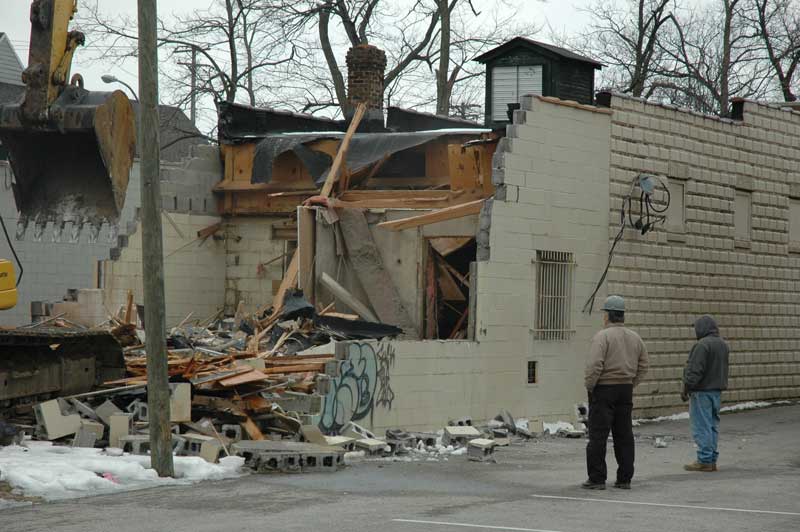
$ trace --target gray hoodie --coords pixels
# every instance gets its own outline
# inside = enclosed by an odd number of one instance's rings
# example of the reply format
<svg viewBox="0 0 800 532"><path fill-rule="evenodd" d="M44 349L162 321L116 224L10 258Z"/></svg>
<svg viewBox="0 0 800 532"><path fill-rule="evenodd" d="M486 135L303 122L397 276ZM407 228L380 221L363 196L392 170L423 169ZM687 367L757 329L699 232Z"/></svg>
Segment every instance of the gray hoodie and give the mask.
<svg viewBox="0 0 800 532"><path fill-rule="evenodd" d="M711 316L704 315L695 322L695 330L698 341L691 350L684 372L683 383L689 391L700 391L723 390L727 389L729 357L729 348L727 344L719 335L717 324Z"/></svg>

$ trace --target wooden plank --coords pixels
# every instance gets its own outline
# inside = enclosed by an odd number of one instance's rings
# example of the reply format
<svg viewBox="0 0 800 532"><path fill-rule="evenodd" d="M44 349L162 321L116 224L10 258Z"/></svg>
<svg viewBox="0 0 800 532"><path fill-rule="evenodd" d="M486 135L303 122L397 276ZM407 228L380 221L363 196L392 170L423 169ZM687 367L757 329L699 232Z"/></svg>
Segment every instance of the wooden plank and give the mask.
<svg viewBox="0 0 800 532"><path fill-rule="evenodd" d="M364 184L366 188L371 189L379 187L423 187L427 188L441 186L450 184L450 179L446 176L441 177L374 177L367 180Z"/></svg>
<svg viewBox="0 0 800 532"><path fill-rule="evenodd" d="M321 195L325 197L329 197L338 178L345 161L345 159L351 140L357 129L366 111L366 104L360 103L355 112L354 116L340 145L335 158L329 171L321 191Z"/></svg>
<svg viewBox="0 0 800 532"><path fill-rule="evenodd" d="M448 159L450 183L451 190L470 189L478 187L478 179L479 171L477 161L474 151L465 149L459 144L448 144Z"/></svg>
<svg viewBox="0 0 800 532"><path fill-rule="evenodd" d="M323 284L335 297L354 311L365 320L375 322L379 322L378 317L363 303L356 298L348 291L332 278L325 272L323 272L320 279Z"/></svg>
<svg viewBox="0 0 800 532"><path fill-rule="evenodd" d="M297 212L297 239L298 245L297 249L298 255L298 286L303 292L306 299L313 304L315 301L314 284L314 270L315 256L316 210L303 207L298 207Z"/></svg>
<svg viewBox="0 0 800 532"><path fill-rule="evenodd" d="M126 308L124 316L124 323L128 324L132 323L133 315L134 299L134 295L132 290L128 290L127 297Z"/></svg>
<svg viewBox="0 0 800 532"><path fill-rule="evenodd" d="M339 208L386 209L439 209L481 199L487 197L483 191L479 189L472 190L450 191L445 190L433 191L411 190L407 191L391 190L368 190L348 191L344 193L337 199L333 201L333 206Z"/></svg>
<svg viewBox="0 0 800 532"><path fill-rule="evenodd" d="M297 283L299 259L298 249L295 249L291 261L278 289L273 300L273 307L275 310L275 314L283 305L283 301L286 293L290 288L295 287Z"/></svg>
<svg viewBox="0 0 800 532"><path fill-rule="evenodd" d="M219 231L222 227L222 222L219 222L212 225L202 229L197 232L197 237L201 239L205 239L213 235Z"/></svg>
<svg viewBox="0 0 800 532"><path fill-rule="evenodd" d="M267 375L256 369L251 369L251 371L238 375L220 380L219 382L222 386L231 387L249 383L262 381L268 379Z"/></svg>
<svg viewBox="0 0 800 532"><path fill-rule="evenodd" d="M446 237L430 238L429 242L434 249L441 255L445 257L461 248L475 237L469 236L463 237Z"/></svg>
<svg viewBox="0 0 800 532"><path fill-rule="evenodd" d="M296 366L320 364L336 360L333 355L327 354L329 355L315 356L312 358L299 358L295 356L275 357L270 357L259 359L266 366L272 367L289 366Z"/></svg>
<svg viewBox="0 0 800 532"><path fill-rule="evenodd" d="M420 215L398 220L383 222L377 226L392 231L398 231L432 224L449 220L456 219L471 215L478 214L483 206L483 199L441 209Z"/></svg>
<svg viewBox="0 0 800 532"><path fill-rule="evenodd" d="M466 298L458 286L450 271L442 265L440 259L436 259L438 274L438 284L442 294L442 299L449 301L466 301Z"/></svg>
<svg viewBox="0 0 800 532"><path fill-rule="evenodd" d="M282 366L267 368L261 371L267 375L283 374L288 373L296 373L313 372L320 373L324 371L325 363L313 363L311 364L307 364L286 366Z"/></svg>
<svg viewBox="0 0 800 532"><path fill-rule="evenodd" d="M248 435L250 439L255 440L264 440L265 438L263 434L258 427L248 415L245 420L240 423L242 427Z"/></svg>
<svg viewBox="0 0 800 532"><path fill-rule="evenodd" d="M270 197L270 194L263 192L231 191L223 191L223 199L221 209L221 214L226 215L267 215L271 214L284 215L290 215L296 212L297 205L302 203L304 198L301 196L286 196Z"/></svg>

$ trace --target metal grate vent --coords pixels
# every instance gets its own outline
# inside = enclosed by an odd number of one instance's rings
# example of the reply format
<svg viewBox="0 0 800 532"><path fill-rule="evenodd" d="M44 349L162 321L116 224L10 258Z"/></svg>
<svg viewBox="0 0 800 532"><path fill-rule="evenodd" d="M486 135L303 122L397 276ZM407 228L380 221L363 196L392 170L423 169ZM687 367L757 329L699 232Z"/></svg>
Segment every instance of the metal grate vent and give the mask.
<svg viewBox="0 0 800 532"><path fill-rule="evenodd" d="M536 266L536 306L534 335L537 340L569 340L575 331L571 328L573 273L575 264L572 253L549 251L537 251Z"/></svg>

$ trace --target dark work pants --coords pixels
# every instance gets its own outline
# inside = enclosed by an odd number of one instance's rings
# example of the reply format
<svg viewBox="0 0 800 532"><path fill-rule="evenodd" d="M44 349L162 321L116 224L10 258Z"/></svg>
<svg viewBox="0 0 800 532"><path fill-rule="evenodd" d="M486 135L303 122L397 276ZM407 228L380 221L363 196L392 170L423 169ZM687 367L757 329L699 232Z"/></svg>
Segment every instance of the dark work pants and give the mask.
<svg viewBox="0 0 800 532"><path fill-rule="evenodd" d="M610 431L613 437L614 452L618 466L616 481L621 482L630 482L634 473L635 446L632 425L632 401L633 387L630 383L620 385L597 385L590 395L588 427L589 439L586 451L588 478L594 482L605 482L607 478L606 456L607 440Z"/></svg>

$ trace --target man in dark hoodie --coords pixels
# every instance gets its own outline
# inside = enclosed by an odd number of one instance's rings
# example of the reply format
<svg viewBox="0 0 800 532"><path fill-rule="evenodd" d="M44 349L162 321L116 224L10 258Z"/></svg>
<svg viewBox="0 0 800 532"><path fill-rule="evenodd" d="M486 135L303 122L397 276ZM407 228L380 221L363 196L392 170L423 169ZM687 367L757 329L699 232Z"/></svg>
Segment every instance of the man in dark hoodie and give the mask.
<svg viewBox="0 0 800 532"><path fill-rule="evenodd" d="M721 392L727 388L729 348L725 340L720 337L717 324L711 316L704 315L694 323L697 341L691 351L684 371L682 399L690 401L690 414L693 437L697 447L697 461L684 466L684 470L708 472L716 471L718 454L717 449Z"/></svg>

